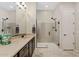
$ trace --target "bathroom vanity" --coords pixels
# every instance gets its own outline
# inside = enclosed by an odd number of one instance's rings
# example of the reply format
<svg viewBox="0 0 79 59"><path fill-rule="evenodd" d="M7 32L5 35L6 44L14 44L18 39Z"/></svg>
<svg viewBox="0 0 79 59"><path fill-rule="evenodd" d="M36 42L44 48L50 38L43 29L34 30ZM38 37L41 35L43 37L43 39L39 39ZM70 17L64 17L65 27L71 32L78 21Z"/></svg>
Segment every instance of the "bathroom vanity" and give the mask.
<svg viewBox="0 0 79 59"><path fill-rule="evenodd" d="M25 35L23 38L20 36L15 36L11 38L11 44L7 45L0 45L0 57L31 57L34 51L35 47L35 35L33 34L29 34Z"/></svg>
<svg viewBox="0 0 79 59"><path fill-rule="evenodd" d="M35 37L32 37L30 41L26 44L25 44L21 50L15 55L13 56L16 57L31 57L35 48Z"/></svg>

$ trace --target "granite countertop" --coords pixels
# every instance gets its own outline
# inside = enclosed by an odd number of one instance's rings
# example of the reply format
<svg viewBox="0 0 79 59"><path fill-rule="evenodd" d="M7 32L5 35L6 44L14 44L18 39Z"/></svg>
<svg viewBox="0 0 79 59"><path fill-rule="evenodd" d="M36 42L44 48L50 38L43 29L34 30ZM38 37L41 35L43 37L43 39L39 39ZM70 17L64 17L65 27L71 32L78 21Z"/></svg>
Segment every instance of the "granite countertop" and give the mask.
<svg viewBox="0 0 79 59"><path fill-rule="evenodd" d="M11 44L7 45L0 45L0 57L11 57L18 53L21 48L22 50L23 46L24 46L36 35L33 34L27 34L27 36L26 34L24 38L21 38L21 36L16 36L11 38Z"/></svg>

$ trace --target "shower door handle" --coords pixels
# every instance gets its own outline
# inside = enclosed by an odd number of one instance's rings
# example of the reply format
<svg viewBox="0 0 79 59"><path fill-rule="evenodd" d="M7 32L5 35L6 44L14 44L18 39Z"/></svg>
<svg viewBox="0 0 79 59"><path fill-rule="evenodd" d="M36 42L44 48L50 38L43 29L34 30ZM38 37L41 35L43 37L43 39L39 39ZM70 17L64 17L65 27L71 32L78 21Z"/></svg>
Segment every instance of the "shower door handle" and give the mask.
<svg viewBox="0 0 79 59"><path fill-rule="evenodd" d="M67 36L67 34L64 34L64 36Z"/></svg>

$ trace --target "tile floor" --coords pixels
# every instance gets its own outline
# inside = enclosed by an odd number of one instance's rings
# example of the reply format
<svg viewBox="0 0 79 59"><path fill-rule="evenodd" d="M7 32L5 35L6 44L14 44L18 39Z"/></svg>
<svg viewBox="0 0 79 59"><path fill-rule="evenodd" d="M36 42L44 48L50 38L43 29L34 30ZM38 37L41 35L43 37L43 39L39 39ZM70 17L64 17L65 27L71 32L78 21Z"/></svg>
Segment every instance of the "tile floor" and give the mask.
<svg viewBox="0 0 79 59"><path fill-rule="evenodd" d="M56 44L52 43L40 43L36 46L38 46L38 48L36 48L33 54L33 57L78 57L79 56L79 52L77 53L73 51L64 51L57 46ZM43 46L42 47L42 45L43 45Z"/></svg>

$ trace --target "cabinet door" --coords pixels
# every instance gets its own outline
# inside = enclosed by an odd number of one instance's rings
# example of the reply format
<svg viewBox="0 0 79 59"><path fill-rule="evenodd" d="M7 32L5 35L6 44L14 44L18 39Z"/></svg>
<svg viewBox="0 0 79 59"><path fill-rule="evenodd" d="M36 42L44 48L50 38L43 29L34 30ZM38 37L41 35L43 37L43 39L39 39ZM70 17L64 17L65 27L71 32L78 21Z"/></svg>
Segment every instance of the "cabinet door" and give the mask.
<svg viewBox="0 0 79 59"><path fill-rule="evenodd" d="M27 44L20 50L19 55L19 57L28 57L28 44Z"/></svg>
<svg viewBox="0 0 79 59"><path fill-rule="evenodd" d="M33 48L32 54L35 48L35 36L32 40L32 50Z"/></svg>
<svg viewBox="0 0 79 59"><path fill-rule="evenodd" d="M25 45L24 53L24 57L28 57L28 44Z"/></svg>
<svg viewBox="0 0 79 59"><path fill-rule="evenodd" d="M21 49L19 53L19 57L24 57L25 50L24 52L25 47Z"/></svg>
<svg viewBox="0 0 79 59"><path fill-rule="evenodd" d="M35 37L33 38L32 39L28 44L28 48L29 54L28 52L29 57L31 57L34 51L35 47Z"/></svg>
<svg viewBox="0 0 79 59"><path fill-rule="evenodd" d="M18 54L17 54L13 57L18 57Z"/></svg>
<svg viewBox="0 0 79 59"><path fill-rule="evenodd" d="M32 42L31 40L28 44L28 49L29 53L28 54L30 58L32 55Z"/></svg>

